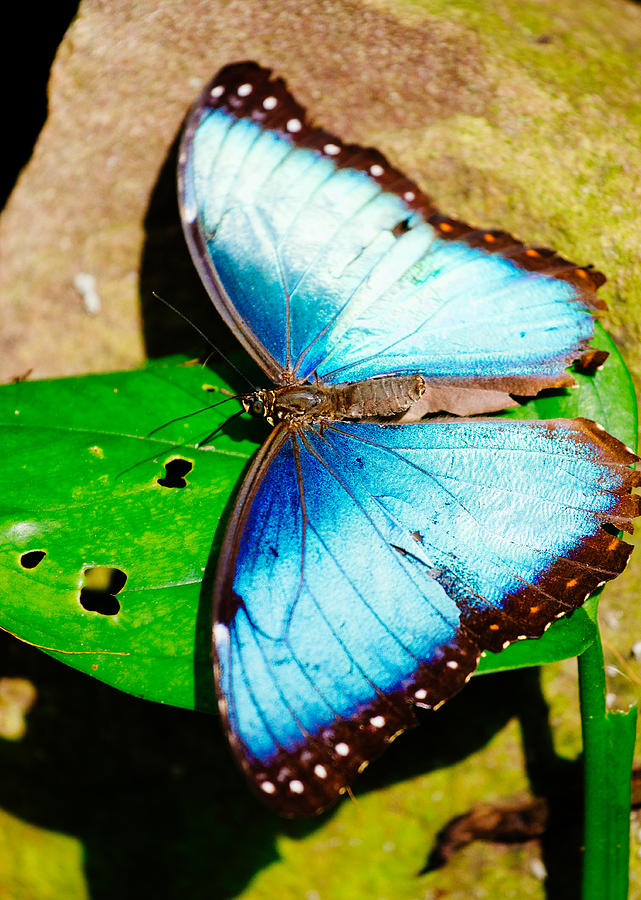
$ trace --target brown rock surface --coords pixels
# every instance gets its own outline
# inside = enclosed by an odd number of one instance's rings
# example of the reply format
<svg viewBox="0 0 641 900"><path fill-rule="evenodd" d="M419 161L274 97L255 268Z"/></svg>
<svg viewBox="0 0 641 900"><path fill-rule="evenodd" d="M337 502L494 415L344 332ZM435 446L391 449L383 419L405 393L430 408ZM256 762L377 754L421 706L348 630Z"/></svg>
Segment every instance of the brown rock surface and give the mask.
<svg viewBox="0 0 641 900"><path fill-rule="evenodd" d="M376 145L426 189L445 211L483 225L510 229L523 239L547 243L579 262L593 262L610 277L604 293L613 310L608 321L634 367L639 359L636 305L641 276L637 246L639 187L638 110L634 71L641 44L641 8L614 0L596 7L587 0L575 4L571 16L545 5L534 18L518 7L431 3L428 11L406 2L236 0L229 2L84 1L54 60L49 89L49 118L0 222L2 331L0 377L6 380L33 369L31 378L138 366L147 352L155 355L202 347L188 329L151 297L154 289L199 322L216 341L224 340L188 259L178 226L173 172L176 141L184 115L201 86L222 64L249 57L280 72L319 122L345 139ZM101 305L98 314L89 314L81 296L86 275L92 276Z"/></svg>
<svg viewBox="0 0 641 900"><path fill-rule="evenodd" d="M32 368L34 377L133 367L144 359L140 314L142 260L145 304L156 289L184 309L176 293L185 290L176 273L184 274L198 292L178 231L173 192L173 157L162 170L186 111L204 81L230 60L253 57L281 72L328 127L353 140L371 141L381 124L395 131L459 112L474 115L483 111L479 89L485 82L474 38L469 33L461 53L462 27L424 18L406 25L387 12L334 0L305 8L300 2L167 3L99 3L86 0L59 49L49 83L49 118L2 218L3 265L0 286L3 298L2 379L10 379ZM99 315L88 315L77 287L79 276L93 275L101 305ZM167 338L161 346L165 353L182 349ZM181 328L169 317L174 333ZM151 303L151 319L159 319Z"/></svg>

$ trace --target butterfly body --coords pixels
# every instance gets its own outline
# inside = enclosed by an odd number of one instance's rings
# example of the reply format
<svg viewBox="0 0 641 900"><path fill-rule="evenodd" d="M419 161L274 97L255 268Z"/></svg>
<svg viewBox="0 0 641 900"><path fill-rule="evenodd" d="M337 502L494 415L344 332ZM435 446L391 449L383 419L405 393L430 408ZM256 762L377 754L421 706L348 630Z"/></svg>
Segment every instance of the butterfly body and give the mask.
<svg viewBox="0 0 641 900"><path fill-rule="evenodd" d="M221 549L213 597L213 658L220 710L235 757L263 798L285 815L311 814L327 807L397 734L414 724L413 706L438 707L470 679L483 650L499 651L514 640L539 637L554 620L577 609L597 586L621 573L632 549L609 528L628 530L639 509L634 454L590 420L515 421L477 417L515 404L513 397L574 384L568 365L593 361L593 313L604 306L596 292L605 278L544 248L528 247L502 231L477 229L441 214L422 191L375 150L353 146L312 125L280 79L253 62L227 66L206 87L188 117L179 156L179 194L183 226L192 257L218 311L274 385L241 397L244 408L274 425L240 488ZM454 414L419 422L431 412Z"/></svg>
<svg viewBox="0 0 641 900"><path fill-rule="evenodd" d="M425 392L425 382L421 375L408 376L391 376L344 384L326 385L321 382L294 384L272 390L259 390L241 399L246 411L262 416L271 424L282 421L301 424L315 419L338 420L359 420L371 418L390 418L406 412Z"/></svg>

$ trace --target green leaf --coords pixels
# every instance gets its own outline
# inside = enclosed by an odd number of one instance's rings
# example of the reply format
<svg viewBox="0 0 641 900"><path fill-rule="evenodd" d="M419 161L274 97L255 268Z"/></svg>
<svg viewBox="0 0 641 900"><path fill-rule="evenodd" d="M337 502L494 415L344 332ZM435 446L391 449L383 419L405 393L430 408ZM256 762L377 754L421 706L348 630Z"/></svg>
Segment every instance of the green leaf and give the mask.
<svg viewBox="0 0 641 900"><path fill-rule="evenodd" d="M0 490L4 501L0 521L0 626L67 663L133 695L182 707L209 710L215 707L209 656L211 595L217 555L234 497L250 459L267 432L261 424L245 417L228 422L206 448L195 446L238 409L233 401L205 411L205 407L225 399L231 388L223 376L172 358L138 371L43 382L20 382L0 388L0 422L4 450L0 467ZM634 443L636 406L629 376L611 340L600 328L595 343L613 354L594 378L577 375L578 389L533 401L508 415L524 417L589 416L629 444ZM594 609L588 604L570 619L557 622L541 640L521 643L482 660L482 672L528 665L577 654L591 642L594 631ZM184 487L162 486L171 459L183 460ZM109 584L109 570L115 570L110 594L99 590Z"/></svg>
<svg viewBox="0 0 641 900"><path fill-rule="evenodd" d="M44 649L66 662L130 693L187 708L212 708L213 698L209 658L209 610L213 564L228 503L259 440L253 422L231 423L208 448L196 449L195 443L221 424L238 406L233 402L203 413L198 411L224 398L229 385L210 371L169 361L140 371L5 386L0 392L0 418L4 449L0 480L4 509L2 515L0 624L15 635ZM122 571L127 582L115 598L121 610L113 616L85 609L79 600L87 569L105 566ZM160 486L166 462L180 456L193 466L183 488ZM41 550L47 554L34 569L21 566L22 553ZM175 422L170 420L190 412L197 415Z"/></svg>
<svg viewBox="0 0 641 900"><path fill-rule="evenodd" d="M631 793L631 778L636 732L637 706L625 711L608 710L606 706L606 685L602 647L597 634L596 640L578 659L580 705L583 737L584 779L584 849L581 900L625 900L628 896L629 840Z"/></svg>

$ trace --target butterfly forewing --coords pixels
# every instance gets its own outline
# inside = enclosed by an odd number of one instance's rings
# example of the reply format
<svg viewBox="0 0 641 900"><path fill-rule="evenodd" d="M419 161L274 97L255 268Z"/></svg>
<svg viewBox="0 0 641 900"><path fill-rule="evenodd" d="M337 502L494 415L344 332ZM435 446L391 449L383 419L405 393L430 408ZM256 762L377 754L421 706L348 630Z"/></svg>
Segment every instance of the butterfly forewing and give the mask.
<svg viewBox="0 0 641 900"><path fill-rule="evenodd" d="M179 176L183 223L194 259L218 309L274 381L317 377L330 383L359 380L391 373L421 373L432 379L494 385L519 394L531 394L544 387L571 383L566 366L586 351L593 329L591 310L600 304L595 292L603 276L563 260L551 251L529 248L502 232L479 230L440 215L416 185L392 167L379 152L343 144L338 138L312 126L283 83L255 64L230 65L208 85L189 117L182 146Z"/></svg>

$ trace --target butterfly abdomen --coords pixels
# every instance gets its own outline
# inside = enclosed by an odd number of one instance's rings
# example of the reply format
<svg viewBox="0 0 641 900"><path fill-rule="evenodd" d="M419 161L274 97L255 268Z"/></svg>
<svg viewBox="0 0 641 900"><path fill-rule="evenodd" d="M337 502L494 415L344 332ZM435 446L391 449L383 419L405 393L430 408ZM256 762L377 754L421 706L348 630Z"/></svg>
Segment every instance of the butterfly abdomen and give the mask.
<svg viewBox="0 0 641 900"><path fill-rule="evenodd" d="M418 374L408 376L390 376L349 383L332 385L325 389L330 391L333 402L335 418L356 420L372 418L388 418L400 415L406 411L421 397L425 390L424 378Z"/></svg>

